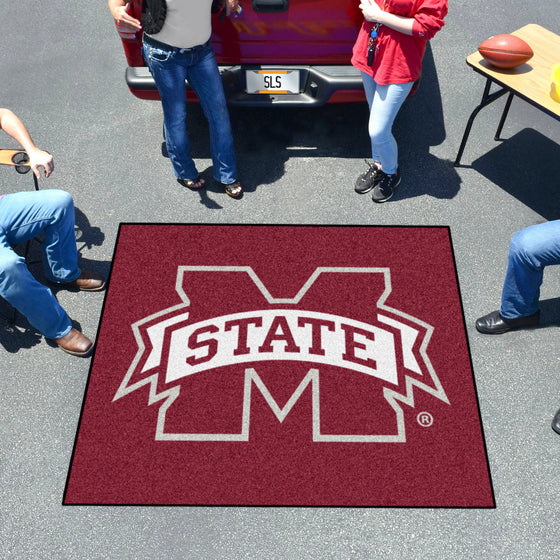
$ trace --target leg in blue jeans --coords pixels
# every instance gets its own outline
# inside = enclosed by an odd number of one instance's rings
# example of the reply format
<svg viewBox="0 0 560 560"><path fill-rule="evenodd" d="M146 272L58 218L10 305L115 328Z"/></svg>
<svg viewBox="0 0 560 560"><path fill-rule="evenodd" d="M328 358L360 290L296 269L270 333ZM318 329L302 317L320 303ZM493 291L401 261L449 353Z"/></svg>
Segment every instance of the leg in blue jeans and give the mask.
<svg viewBox="0 0 560 560"><path fill-rule="evenodd" d="M70 331L71 323L66 313L59 304L49 288L36 281L27 268L24 260L13 251L12 246L26 241L44 232L44 240L42 245L43 261L47 277L54 282L71 282L80 276L81 271L77 263L77 253L74 229L75 218L72 198L68 193L58 190L44 190L37 192L25 192L6 195L0 201L0 295L23 314L33 326L47 338L60 338Z"/></svg>
<svg viewBox="0 0 560 560"><path fill-rule="evenodd" d="M201 54L201 60L196 64L190 67L188 73L188 80L199 100L209 124L210 142L214 173L214 178L218 181L225 184L232 184L237 178L236 162L233 139L229 115L222 83L211 45Z"/></svg>
<svg viewBox="0 0 560 560"><path fill-rule="evenodd" d="M370 109L370 117L368 127L372 148L372 157L374 161L381 164L381 168L388 176L396 173L398 166L398 149L396 141L392 133L392 127L399 110L410 92L413 83L381 85L377 84L370 75L362 72L362 78L366 96Z"/></svg>
<svg viewBox="0 0 560 560"><path fill-rule="evenodd" d="M178 49L166 50L160 49L144 44L143 52L161 97L164 116L164 125L167 148L176 176L180 179L195 180L198 175L195 164L189 154L190 147L186 127L186 89L185 80L187 80L198 97L209 123L211 150L214 167L214 177L217 181L228 184L234 182L237 178L236 164L231 127L221 80L210 41L204 47L192 51L182 52Z"/></svg>
<svg viewBox="0 0 560 560"><path fill-rule="evenodd" d="M502 294L502 301L500 313L506 319L529 316L537 312L541 285L543 280L543 273L546 266L560 264L560 220L556 220L547 223L531 226L518 232L513 236L510 246L507 271Z"/></svg>

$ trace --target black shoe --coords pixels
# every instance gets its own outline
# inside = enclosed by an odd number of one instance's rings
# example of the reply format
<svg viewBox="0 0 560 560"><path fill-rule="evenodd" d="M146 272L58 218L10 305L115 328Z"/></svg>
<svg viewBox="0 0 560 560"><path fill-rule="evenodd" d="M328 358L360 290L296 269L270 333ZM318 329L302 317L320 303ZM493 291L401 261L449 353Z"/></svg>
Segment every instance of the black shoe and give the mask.
<svg viewBox="0 0 560 560"><path fill-rule="evenodd" d="M382 173L375 163L372 165L370 165L368 170L357 178L355 185L355 192L360 194L364 194L368 192L374 188L378 181L382 179L381 173Z"/></svg>
<svg viewBox="0 0 560 560"><path fill-rule="evenodd" d="M394 175L389 175L380 170L381 177L373 189L372 198L373 202L382 203L390 199L394 194L397 187L401 181L401 177L398 169Z"/></svg>
<svg viewBox="0 0 560 560"><path fill-rule="evenodd" d="M538 311L532 315L513 319L506 319L502 317L499 311L493 311L487 315L478 319L475 325L477 330L484 334L502 334L509 331L517 329L534 327L538 325L540 316L540 311Z"/></svg>
<svg viewBox="0 0 560 560"><path fill-rule="evenodd" d="M560 434L560 408L556 413L552 422L552 428L556 433Z"/></svg>

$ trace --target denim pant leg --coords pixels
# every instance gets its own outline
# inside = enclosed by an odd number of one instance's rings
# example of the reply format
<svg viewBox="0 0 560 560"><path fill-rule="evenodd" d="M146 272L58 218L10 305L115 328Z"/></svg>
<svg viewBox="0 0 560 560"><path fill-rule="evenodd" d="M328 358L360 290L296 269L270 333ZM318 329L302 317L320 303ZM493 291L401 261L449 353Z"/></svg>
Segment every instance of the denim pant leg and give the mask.
<svg viewBox="0 0 560 560"><path fill-rule="evenodd" d="M214 166L214 178L221 183L230 184L237 180L237 170L231 125L222 80L211 43L208 43L197 55L196 63L189 67L187 76L189 83L199 100L208 121L210 132L210 150L212 154L212 162Z"/></svg>
<svg viewBox="0 0 560 560"><path fill-rule="evenodd" d="M155 48L144 43L143 48L143 53L161 98L164 117L164 127L167 150L173 167L175 176L181 179L194 180L199 176L194 162L190 156L190 146L186 126L187 107L186 102L186 87L187 67L189 63L190 54L180 54L177 50L169 51Z"/></svg>
<svg viewBox="0 0 560 560"><path fill-rule="evenodd" d="M48 191L19 193L7 195L0 200L0 295L26 317L31 325L48 338L59 338L68 333L71 328L71 321L54 296L51 290L37 281L30 273L23 258L17 255L11 246L29 240L44 231L43 254L49 275L57 280L71 281L81 274L77 264L77 256L74 232L74 217L72 199L66 192L54 190ZM54 275L69 274L64 277Z"/></svg>
<svg viewBox="0 0 560 560"><path fill-rule="evenodd" d="M381 164L382 170L388 174L396 173L398 166L398 149L396 141L392 133L392 127L398 112L411 90L413 83L381 85L377 84L370 75L362 72L362 77L365 93L370 109L370 115L368 127L372 148L372 159Z"/></svg>
<svg viewBox="0 0 560 560"><path fill-rule="evenodd" d="M78 278L81 273L78 263L78 258L75 234L75 214L73 201L70 194L61 190L54 189L8 194L1 199L0 226L6 233L8 244L13 245L27 241L44 232L44 239L42 245L43 262L46 276L52 281L59 283L70 282Z"/></svg>
<svg viewBox="0 0 560 560"><path fill-rule="evenodd" d="M504 318L509 319L531 315L537 311L541 285L543 280L544 267L560 263L560 219L546 223L531 226L520 231L514 235L510 244L507 272L502 293L502 300L500 312Z"/></svg>
<svg viewBox="0 0 560 560"><path fill-rule="evenodd" d="M230 184L237 180L237 173L235 151L230 120L222 82L217 65L211 43L209 43L198 53L196 62L188 68L188 81L199 100L209 124L210 141L215 180L225 184Z"/></svg>

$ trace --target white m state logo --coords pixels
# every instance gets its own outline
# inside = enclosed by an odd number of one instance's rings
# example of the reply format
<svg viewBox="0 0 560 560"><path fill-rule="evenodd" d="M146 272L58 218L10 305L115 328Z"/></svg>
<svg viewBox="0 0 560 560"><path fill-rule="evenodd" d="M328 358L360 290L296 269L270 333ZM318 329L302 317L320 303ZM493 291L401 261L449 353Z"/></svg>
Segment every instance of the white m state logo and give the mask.
<svg viewBox="0 0 560 560"><path fill-rule="evenodd" d="M145 386L149 388L149 406L160 401L155 440L249 442L253 388L258 390L278 420L282 423L307 389L311 391L312 413L312 437L314 442L406 442L404 415L401 405L414 406L414 389L420 389L446 404L450 403L428 357L428 345L434 328L419 319L384 304L391 293L391 276L388 268L347 268L327 267L317 268L293 298L274 298L251 267L211 266L179 266L175 286L181 303L145 317L132 325L138 351L115 395L114 402ZM166 429L167 412L181 393L181 382L195 375L207 375L218 368L244 368L241 430L236 433L182 433ZM394 412L395 421L393 433L335 434L323 433L321 429L321 367L367 375L379 380L384 398ZM190 289L195 289L189 281L193 274L203 274L211 278L213 273L229 273L236 278L235 286L247 282L257 287L264 306L238 311L234 307L201 319L191 307ZM322 302L319 311L311 293L322 291L322 282L343 284L348 275L363 275L364 279L382 276L384 289L375 303L364 298L364 306L372 311L370 321L359 320L336 313L324 312L329 303ZM280 363L282 368L305 365L307 372L282 407L257 372L258 363Z"/></svg>

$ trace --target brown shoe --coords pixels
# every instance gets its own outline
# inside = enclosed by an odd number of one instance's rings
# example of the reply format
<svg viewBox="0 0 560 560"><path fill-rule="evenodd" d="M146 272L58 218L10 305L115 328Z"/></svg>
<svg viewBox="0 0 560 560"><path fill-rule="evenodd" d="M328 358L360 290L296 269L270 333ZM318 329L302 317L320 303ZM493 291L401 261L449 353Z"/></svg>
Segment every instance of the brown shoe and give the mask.
<svg viewBox="0 0 560 560"><path fill-rule="evenodd" d="M66 335L54 340L62 350L72 355L82 357L87 357L93 348L93 342L79 331L74 328L72 328Z"/></svg>
<svg viewBox="0 0 560 560"><path fill-rule="evenodd" d="M105 280L99 275L94 272L87 270L82 270L81 275L75 280L65 284L68 286L77 288L82 291L99 291L103 289L105 285Z"/></svg>

